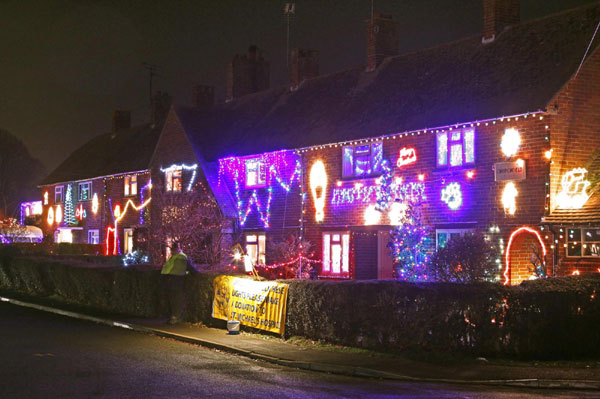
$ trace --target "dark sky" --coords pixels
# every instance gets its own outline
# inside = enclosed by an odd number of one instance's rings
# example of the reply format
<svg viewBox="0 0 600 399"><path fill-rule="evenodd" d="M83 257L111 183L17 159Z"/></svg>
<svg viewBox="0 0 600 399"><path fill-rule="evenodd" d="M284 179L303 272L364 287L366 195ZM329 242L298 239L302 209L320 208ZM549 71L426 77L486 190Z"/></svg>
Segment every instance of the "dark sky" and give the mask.
<svg viewBox="0 0 600 399"><path fill-rule="evenodd" d="M161 66L160 77L155 82L155 88L172 94L176 103L190 103L192 85L200 83L216 86L218 99L224 99L226 65L233 54L245 52L251 43L264 49L271 64L271 87L286 83L284 1L238 0L126 1L0 0L0 127L8 130L24 141L34 156L42 160L50 171L78 147L96 135L109 131L113 109L132 109L133 124L149 120L148 89L148 72L141 66L144 61ZM366 56L366 19L370 14L372 0L296 0L296 13L292 21L292 45L320 50L320 74L364 65ZM482 0L374 0L375 10L391 14L398 21L400 53L480 33L482 24ZM596 1L588 0L521 0L521 20L527 20Z"/></svg>

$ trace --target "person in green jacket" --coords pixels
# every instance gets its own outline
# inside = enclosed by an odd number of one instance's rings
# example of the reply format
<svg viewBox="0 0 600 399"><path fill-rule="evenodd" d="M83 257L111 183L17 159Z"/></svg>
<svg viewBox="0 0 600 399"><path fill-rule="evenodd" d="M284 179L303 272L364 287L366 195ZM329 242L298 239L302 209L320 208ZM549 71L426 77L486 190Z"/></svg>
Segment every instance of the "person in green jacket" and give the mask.
<svg viewBox="0 0 600 399"><path fill-rule="evenodd" d="M185 300L185 277L188 272L188 268L192 271L197 271L187 255L184 254L178 242L171 243L171 256L165 263L161 271L161 274L165 282L170 312L169 324L175 324L179 322L182 314Z"/></svg>

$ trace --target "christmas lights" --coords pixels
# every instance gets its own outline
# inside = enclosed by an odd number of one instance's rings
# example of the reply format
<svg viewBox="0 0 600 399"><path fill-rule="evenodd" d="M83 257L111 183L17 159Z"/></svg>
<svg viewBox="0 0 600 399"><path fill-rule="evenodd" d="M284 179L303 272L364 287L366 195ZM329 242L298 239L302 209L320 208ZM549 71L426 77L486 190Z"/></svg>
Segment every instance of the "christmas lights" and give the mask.
<svg viewBox="0 0 600 399"><path fill-rule="evenodd" d="M63 211L61 205L57 205L56 208L54 216L54 219L56 224L60 224L62 222L63 218Z"/></svg>
<svg viewBox="0 0 600 399"><path fill-rule="evenodd" d="M441 200L452 210L458 210L461 206L463 202L462 197L462 193L461 188L459 184L455 182L450 183L443 188L441 192Z"/></svg>
<svg viewBox="0 0 600 399"><path fill-rule="evenodd" d="M94 215L97 214L99 205L98 197L96 193L93 194L92 203L92 212Z"/></svg>
<svg viewBox="0 0 600 399"><path fill-rule="evenodd" d="M85 218L87 217L86 211L83 208L83 204L78 204L80 205L76 208L75 215L76 219L81 221Z"/></svg>
<svg viewBox="0 0 600 399"><path fill-rule="evenodd" d="M47 190L45 193L44 191L43 200L43 205L48 205L48 199L49 195Z"/></svg>
<svg viewBox="0 0 600 399"><path fill-rule="evenodd" d="M197 172L197 164L190 165L182 164L174 164L166 168L162 168L161 166L160 171L163 173L172 172L178 170L185 170L187 171L192 170L193 172L191 177L186 188L186 191L191 191L196 178Z"/></svg>
<svg viewBox="0 0 600 399"><path fill-rule="evenodd" d="M32 201L30 202L24 202L20 204L20 224L23 225L25 221L25 218L34 215L42 215L43 211L42 201Z"/></svg>
<svg viewBox="0 0 600 399"><path fill-rule="evenodd" d="M501 140L501 149L506 157L511 157L516 154L520 146L521 142L521 138L519 133L516 129L512 128L507 128Z"/></svg>
<svg viewBox="0 0 600 399"><path fill-rule="evenodd" d="M566 209L579 209L586 203L590 196L587 192L587 190L591 183L585 179L587 172L586 168L576 168L564 174L561 180L561 190L557 197L557 203L559 208Z"/></svg>
<svg viewBox="0 0 600 399"><path fill-rule="evenodd" d="M382 214L380 213L382 212L377 209L376 205L370 205L365 209L364 216L364 224L367 225L374 225L379 223L381 219Z"/></svg>
<svg viewBox="0 0 600 399"><path fill-rule="evenodd" d="M504 208L504 212L509 215L514 215L516 211L516 199L518 192L513 182L508 182L505 186L502 195L502 203Z"/></svg>
<svg viewBox="0 0 600 399"><path fill-rule="evenodd" d="M332 191L331 205L338 206L347 204L362 203L370 204L376 201L379 185L365 185L359 184L349 188L334 188ZM402 184L402 180L396 179L394 183L390 185L391 200L400 201L420 199L424 197L425 185L422 183L417 183L413 182Z"/></svg>
<svg viewBox="0 0 600 399"><path fill-rule="evenodd" d="M53 225L54 221L54 211L52 207L51 206L48 210L47 221L48 225Z"/></svg>
<svg viewBox="0 0 600 399"><path fill-rule="evenodd" d="M399 168L403 166L411 164L416 162L417 160L416 150L413 148L408 148L404 147L400 149L399 156L397 162L397 167Z"/></svg>
<svg viewBox="0 0 600 399"><path fill-rule="evenodd" d="M131 199L127 201L125 206L122 211L119 204L115 205L113 213L114 219L114 227L107 226L106 242L105 253L108 256L110 251L109 246L109 237L112 232L113 238L113 255L116 255L120 253L120 249L118 243L118 224L125 216L130 206L136 211L141 211L150 203L151 199L150 197L149 199L139 205L135 205Z"/></svg>
<svg viewBox="0 0 600 399"><path fill-rule="evenodd" d="M511 246L514 239L517 235L523 232L528 232L534 234L539 242L543 252L543 257L545 260L546 252L546 248L544 243L539 233L535 230L531 228L526 226L522 226L511 233L508 244L506 248L505 255L505 270L503 274L504 278L504 285L508 285L510 282L510 262L509 264Z"/></svg>
<svg viewBox="0 0 600 399"><path fill-rule="evenodd" d="M75 217L74 207L73 200L73 195L72 184L68 184L65 196L64 207L64 224L67 226L72 226L77 224L77 221ZM58 216L58 211L57 209L56 218L56 224L60 223Z"/></svg>
<svg viewBox="0 0 600 399"><path fill-rule="evenodd" d="M376 200L376 204L375 209L381 212L386 211L389 209L392 198L392 186L393 172L387 160L383 160L381 168L382 166L383 173L381 177L377 181Z"/></svg>
<svg viewBox="0 0 600 399"><path fill-rule="evenodd" d="M316 212L315 215L316 222L322 222L324 219L324 212L327 181L327 176L323 162L319 160L314 163L310 172L310 187Z"/></svg>
<svg viewBox="0 0 600 399"><path fill-rule="evenodd" d="M428 261L428 257L426 251L426 243L428 231L422 219L421 201L407 202L402 224L394 228L390 233L390 241L387 246L391 249L391 254L394 259L396 274L399 279L411 281L419 281L427 279L426 270L426 265Z"/></svg>

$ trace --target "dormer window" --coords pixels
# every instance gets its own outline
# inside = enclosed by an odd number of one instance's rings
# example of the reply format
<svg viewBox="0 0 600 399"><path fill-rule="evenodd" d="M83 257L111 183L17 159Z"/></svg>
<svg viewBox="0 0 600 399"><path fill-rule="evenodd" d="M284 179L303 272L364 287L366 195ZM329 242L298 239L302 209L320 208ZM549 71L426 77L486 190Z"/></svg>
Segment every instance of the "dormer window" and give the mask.
<svg viewBox="0 0 600 399"><path fill-rule="evenodd" d="M250 159L245 162L245 169L246 175L245 184L246 188L264 187L267 183L267 168L265 162L258 159Z"/></svg>
<svg viewBox="0 0 600 399"><path fill-rule="evenodd" d="M438 132L436 138L437 168L456 167L475 163L475 129L459 129L450 131Z"/></svg>
<svg viewBox="0 0 600 399"><path fill-rule="evenodd" d="M374 143L343 147L343 164L342 169L344 178L361 177L366 177L380 174L383 157L383 146L382 142L374 142Z"/></svg>
<svg viewBox="0 0 600 399"><path fill-rule="evenodd" d="M124 195L127 196L133 196L137 195L137 175L133 175L129 176L125 176L124 181Z"/></svg>

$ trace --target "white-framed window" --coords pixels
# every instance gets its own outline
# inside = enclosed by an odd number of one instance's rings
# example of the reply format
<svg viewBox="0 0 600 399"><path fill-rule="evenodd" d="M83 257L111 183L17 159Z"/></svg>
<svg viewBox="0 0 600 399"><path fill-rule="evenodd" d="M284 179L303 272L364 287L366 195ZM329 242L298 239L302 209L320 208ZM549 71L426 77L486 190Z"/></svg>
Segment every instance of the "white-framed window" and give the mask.
<svg viewBox="0 0 600 399"><path fill-rule="evenodd" d="M166 176L166 192L182 192L182 168L176 168L174 169L170 169L165 172Z"/></svg>
<svg viewBox="0 0 600 399"><path fill-rule="evenodd" d="M133 251L133 229L129 228L125 228L127 229L124 229L124 253L132 253Z"/></svg>
<svg viewBox="0 0 600 399"><path fill-rule="evenodd" d="M382 172L383 150L383 144L381 141L353 146L345 146L342 150L343 165L342 166L342 175L344 178L359 177L365 177L379 174Z"/></svg>
<svg viewBox="0 0 600 399"><path fill-rule="evenodd" d="M245 187L250 188L258 187L262 187L266 186L267 182L267 167L264 161L257 159L250 159L245 161Z"/></svg>
<svg viewBox="0 0 600 399"><path fill-rule="evenodd" d="M132 175L128 176L125 176L124 181L124 195L127 196L133 196L137 195L137 175Z"/></svg>
<svg viewBox="0 0 600 399"><path fill-rule="evenodd" d="M567 229L567 257L600 257L600 228L582 228L578 229Z"/></svg>
<svg viewBox="0 0 600 399"><path fill-rule="evenodd" d="M55 193L54 202L56 203L60 203L64 202L64 186L56 186L55 189Z"/></svg>
<svg viewBox="0 0 600 399"><path fill-rule="evenodd" d="M322 275L332 276L349 277L349 262L350 240L350 232L324 232L322 235L323 240Z"/></svg>
<svg viewBox="0 0 600 399"><path fill-rule="evenodd" d="M67 228L60 228L55 231L55 243L73 243L73 237L72 230Z"/></svg>
<svg viewBox="0 0 600 399"><path fill-rule="evenodd" d="M88 230L87 238L87 242L90 244L100 244L100 240L99 231L98 229L94 229L92 230Z"/></svg>
<svg viewBox="0 0 600 399"><path fill-rule="evenodd" d="M475 130L471 128L469 129L457 129L450 131L438 132L436 136L436 149L437 167L441 168L452 167L456 167L473 164L475 163Z"/></svg>
<svg viewBox="0 0 600 399"><path fill-rule="evenodd" d="M246 249L246 253L248 257L252 260L253 264L265 264L266 244L266 237L264 233L249 233L245 235Z"/></svg>
<svg viewBox="0 0 600 399"><path fill-rule="evenodd" d="M82 182L78 184L79 201L86 201L91 200L92 197L91 192L91 182Z"/></svg>
<svg viewBox="0 0 600 399"><path fill-rule="evenodd" d="M464 235L469 233L473 233L475 231L472 229L436 229L436 249L442 248L446 246L447 242L455 238L460 237Z"/></svg>

